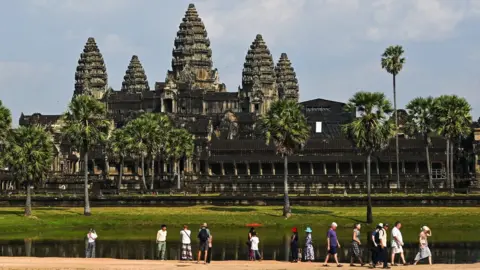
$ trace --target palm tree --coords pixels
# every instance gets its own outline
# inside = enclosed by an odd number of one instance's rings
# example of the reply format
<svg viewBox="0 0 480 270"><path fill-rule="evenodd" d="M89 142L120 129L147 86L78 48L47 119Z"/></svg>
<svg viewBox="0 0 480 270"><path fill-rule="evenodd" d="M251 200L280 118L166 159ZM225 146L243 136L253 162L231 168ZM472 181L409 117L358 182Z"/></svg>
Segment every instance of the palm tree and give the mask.
<svg viewBox="0 0 480 270"><path fill-rule="evenodd" d="M384 94L379 92L357 92L349 101L345 108L347 112L353 113L358 116L352 122L342 126L342 131L359 151L366 155L367 169L367 223L373 223L371 196L371 157L374 153L382 150L387 147L394 131L393 123L388 118L393 112L391 104Z"/></svg>
<svg viewBox="0 0 480 270"><path fill-rule="evenodd" d="M105 105L93 97L86 95L78 95L70 103L67 111L63 116L64 125L62 131L65 139L70 142L73 148L83 154L84 168L84 188L85 198L84 215L88 216L91 215L88 188L88 171L89 151L105 142L107 137L110 126L110 121L105 119L106 113L106 109Z"/></svg>
<svg viewBox="0 0 480 270"><path fill-rule="evenodd" d="M450 180L450 184L451 192L454 193L454 183L453 160L453 148L455 141L462 137L469 135L471 131L472 118L471 113L471 107L465 98L459 97L455 95L442 95L436 99L435 111L437 119L437 132L446 139L447 149L447 181Z"/></svg>
<svg viewBox="0 0 480 270"><path fill-rule="evenodd" d="M3 105L1 99L0 101L0 152L3 152L0 156L0 166L1 164L2 159L4 156L4 152L2 149L5 147L4 144L6 141L7 135L9 131L11 128L12 119L11 114L9 109L4 106Z"/></svg>
<svg viewBox="0 0 480 270"><path fill-rule="evenodd" d="M11 131L8 137L9 142L6 145L6 165L13 174L14 178L25 185L27 195L24 216L30 216L32 212L31 205L31 188L34 183L44 180L51 167L53 159L53 137L45 129L39 126L23 126Z"/></svg>
<svg viewBox="0 0 480 270"><path fill-rule="evenodd" d="M132 137L129 136L124 128L120 128L113 131L108 143L108 152L115 158L119 161L120 165L119 177L117 185L118 192L120 192L123 175L125 158L129 155L130 149L131 144L132 146Z"/></svg>
<svg viewBox="0 0 480 270"><path fill-rule="evenodd" d="M262 134L264 135L267 145L272 142L275 146L277 154L280 154L284 160L284 200L283 215L288 218L291 214L291 210L288 193L288 156L292 155L295 149L306 143L310 135L310 128L300 106L297 102L290 100L281 100L271 104L269 111L259 119L259 127Z"/></svg>
<svg viewBox="0 0 480 270"><path fill-rule="evenodd" d="M186 129L180 128L175 128L169 132L167 138L165 146L165 152L168 158L172 159L174 175L177 175L177 188L181 190L180 177L180 169L179 162L181 158L189 159L193 154L194 148L194 144L193 135L189 133Z"/></svg>
<svg viewBox="0 0 480 270"><path fill-rule="evenodd" d="M429 188L434 188L433 184L432 175L431 165L429 153L429 148L431 144L431 139L430 135L436 131L435 99L430 96L426 98L418 97L412 100L407 104L406 108L408 112L408 119L406 127L407 133L414 135L418 135L422 136L424 143L425 149L429 183Z"/></svg>
<svg viewBox="0 0 480 270"><path fill-rule="evenodd" d="M396 91L396 77L402 69L406 58L402 57L404 52L402 46L397 45L395 46L390 46L386 49L382 55L381 62L382 69L384 69L393 76L393 86L394 108L394 112L397 112ZM399 114L395 113L395 128L396 150L396 164L397 184L397 188L400 189L400 172L399 150L398 127L398 115Z"/></svg>

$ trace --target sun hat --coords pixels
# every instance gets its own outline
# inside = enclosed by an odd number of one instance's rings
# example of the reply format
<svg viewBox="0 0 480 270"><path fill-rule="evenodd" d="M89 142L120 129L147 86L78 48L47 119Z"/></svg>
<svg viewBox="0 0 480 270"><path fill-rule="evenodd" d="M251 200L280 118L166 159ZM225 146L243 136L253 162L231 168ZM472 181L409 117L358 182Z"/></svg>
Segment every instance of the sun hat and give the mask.
<svg viewBox="0 0 480 270"><path fill-rule="evenodd" d="M428 226L423 226L421 229L421 231L429 231L430 230Z"/></svg>
<svg viewBox="0 0 480 270"><path fill-rule="evenodd" d="M310 233L312 233L312 229L309 227L307 227L305 231L305 232Z"/></svg>
<svg viewBox="0 0 480 270"><path fill-rule="evenodd" d="M202 227L208 227L207 224L208 223L203 223Z"/></svg>
<svg viewBox="0 0 480 270"><path fill-rule="evenodd" d="M378 226L379 227L383 227L384 226L383 223L379 223Z"/></svg>
<svg viewBox="0 0 480 270"><path fill-rule="evenodd" d="M333 222L332 222L331 226L334 227L338 227L337 223Z"/></svg>
<svg viewBox="0 0 480 270"><path fill-rule="evenodd" d="M296 227L293 227L292 230L293 233L296 233L298 231Z"/></svg>

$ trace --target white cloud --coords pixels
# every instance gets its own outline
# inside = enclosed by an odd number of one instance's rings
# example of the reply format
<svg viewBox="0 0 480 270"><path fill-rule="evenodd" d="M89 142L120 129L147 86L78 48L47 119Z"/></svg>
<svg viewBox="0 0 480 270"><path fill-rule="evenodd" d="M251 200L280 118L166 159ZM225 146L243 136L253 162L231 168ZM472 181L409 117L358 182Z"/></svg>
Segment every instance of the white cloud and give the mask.
<svg viewBox="0 0 480 270"><path fill-rule="evenodd" d="M31 5L36 8L42 8L52 12L61 13L79 13L95 15L102 14L115 14L118 10L123 9L128 7L132 2L125 0L30 0Z"/></svg>

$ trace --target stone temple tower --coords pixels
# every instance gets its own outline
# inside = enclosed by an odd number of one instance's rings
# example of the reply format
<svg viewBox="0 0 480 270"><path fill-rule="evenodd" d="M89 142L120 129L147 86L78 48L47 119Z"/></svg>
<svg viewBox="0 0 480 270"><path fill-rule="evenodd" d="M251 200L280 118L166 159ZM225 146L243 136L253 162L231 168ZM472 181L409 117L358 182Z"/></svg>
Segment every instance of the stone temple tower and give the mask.
<svg viewBox="0 0 480 270"><path fill-rule="evenodd" d="M276 73L277 83L278 90L280 99L289 99L294 100L298 102L299 96L299 90L298 81L296 77L296 74L286 53L282 53L280 58L275 69Z"/></svg>
<svg viewBox="0 0 480 270"><path fill-rule="evenodd" d="M98 99L102 99L107 89L108 84L108 80L105 63L104 62L103 57L93 37L89 37L83 51L80 56L75 75L75 84L74 97L77 95L88 94Z"/></svg>
<svg viewBox="0 0 480 270"><path fill-rule="evenodd" d="M260 114L266 113L270 107L271 103L278 100L278 93L273 59L268 48L261 35L259 33L252 43L246 56L242 74L242 86L239 90L242 105L242 111Z"/></svg>
<svg viewBox="0 0 480 270"><path fill-rule="evenodd" d="M168 72L166 82L173 81L177 87L182 87L178 84L184 84L183 88L194 89L202 89L206 91L221 92L227 91L225 85L220 83L217 69L213 69L212 52L210 46L210 42L204 24L199 16L194 4L189 4L188 8L183 19L179 26L178 32L174 42L174 48L172 54L172 70ZM170 87L176 87L171 84Z"/></svg>
<svg viewBox="0 0 480 270"><path fill-rule="evenodd" d="M146 75L143 67L137 55L133 55L131 59L130 63L127 68L122 85L121 91L125 92L134 93L138 93L148 91L150 91L150 89Z"/></svg>

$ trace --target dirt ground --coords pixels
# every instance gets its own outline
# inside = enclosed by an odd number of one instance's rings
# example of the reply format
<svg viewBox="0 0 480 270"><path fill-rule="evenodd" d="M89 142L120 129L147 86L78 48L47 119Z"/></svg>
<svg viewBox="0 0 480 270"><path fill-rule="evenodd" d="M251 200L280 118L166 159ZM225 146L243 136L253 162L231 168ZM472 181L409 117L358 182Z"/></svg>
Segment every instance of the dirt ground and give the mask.
<svg viewBox="0 0 480 270"><path fill-rule="evenodd" d="M103 258L95 259L73 258L43 258L21 257L0 257L0 269L63 269L138 269L140 270L147 269L223 269L227 268L230 270L278 270L301 269L327 269L327 267L322 267L320 263L301 263L295 264L283 262L269 261L258 262L236 261L231 261L213 262L209 265L190 263L186 263L175 261L169 261L163 262L159 261L137 260L129 260L107 259ZM442 270L457 269L480 269L480 264L470 264L466 265L435 265L431 266L425 265L421 265L404 267L400 266L392 269ZM366 267L351 267L345 264L341 269L369 269ZM334 264L330 264L330 268L336 268Z"/></svg>

